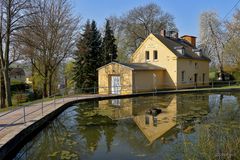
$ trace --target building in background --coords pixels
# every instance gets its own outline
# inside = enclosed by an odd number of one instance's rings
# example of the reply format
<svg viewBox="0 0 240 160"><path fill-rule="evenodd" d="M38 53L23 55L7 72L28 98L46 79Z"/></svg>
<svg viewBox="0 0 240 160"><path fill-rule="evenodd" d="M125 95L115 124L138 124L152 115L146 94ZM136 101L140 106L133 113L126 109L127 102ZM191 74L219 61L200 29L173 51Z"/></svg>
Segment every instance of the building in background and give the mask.
<svg viewBox="0 0 240 160"><path fill-rule="evenodd" d="M20 68L10 68L9 74L10 76L10 81L12 82L21 83L25 83L26 79L26 75L24 69Z"/></svg>

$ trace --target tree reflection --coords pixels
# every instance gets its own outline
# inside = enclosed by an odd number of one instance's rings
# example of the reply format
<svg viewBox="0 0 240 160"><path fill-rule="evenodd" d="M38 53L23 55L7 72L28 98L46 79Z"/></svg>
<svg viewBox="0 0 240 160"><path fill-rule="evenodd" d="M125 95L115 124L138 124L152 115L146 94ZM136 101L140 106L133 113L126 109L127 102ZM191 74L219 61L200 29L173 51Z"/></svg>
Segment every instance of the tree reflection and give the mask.
<svg viewBox="0 0 240 160"><path fill-rule="evenodd" d="M100 115L98 113L98 104L97 106L95 102L95 107L90 107L86 108L83 110L78 110L78 114L77 118L79 131L78 133L82 138L85 142L86 146L85 147L90 153L94 153L97 149L100 140L103 136L103 132L104 133L107 147L107 149L110 153L111 149L111 145L113 141L115 133L116 133L115 128L117 127L116 122L116 121L110 119L109 117ZM90 102L88 106L92 106Z"/></svg>
<svg viewBox="0 0 240 160"><path fill-rule="evenodd" d="M81 103L77 106L66 111L57 118L27 145L19 152L18 157L23 153L24 157L18 159L36 159L36 157L41 157L41 159L62 159L63 152L70 159L92 159L101 157L108 158L107 156L117 156L116 153L131 156L129 159L138 159L138 155L146 155L146 159L223 159L238 159L240 156L240 129L239 125L240 119L239 99L240 93L198 94L175 94L161 96L139 97L121 100L120 106L113 105L111 101L102 101L102 103L91 102ZM163 112L154 121L151 115L146 116L146 111L151 107L161 108Z"/></svg>
<svg viewBox="0 0 240 160"><path fill-rule="evenodd" d="M113 125L109 126L103 126L102 128L104 132L105 138L106 140L107 152L111 152L111 148L114 138L114 137L116 133L116 129L117 125Z"/></svg>
<svg viewBox="0 0 240 160"><path fill-rule="evenodd" d="M184 159L238 159L240 155L240 138L239 117L240 115L238 103L238 97L221 94L215 95L210 96L210 108L213 108L212 112L208 114L202 122L198 125L195 126L197 134L193 141L189 137L185 135L186 139L183 139L183 153Z"/></svg>

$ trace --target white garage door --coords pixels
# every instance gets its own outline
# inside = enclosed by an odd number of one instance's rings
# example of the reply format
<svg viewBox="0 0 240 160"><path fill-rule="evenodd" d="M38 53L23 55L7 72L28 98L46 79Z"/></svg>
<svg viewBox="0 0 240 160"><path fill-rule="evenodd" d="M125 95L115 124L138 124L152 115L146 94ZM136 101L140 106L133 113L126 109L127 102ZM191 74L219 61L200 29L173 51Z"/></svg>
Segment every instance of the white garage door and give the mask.
<svg viewBox="0 0 240 160"><path fill-rule="evenodd" d="M111 76L111 93L114 94L120 94L121 89L120 76Z"/></svg>

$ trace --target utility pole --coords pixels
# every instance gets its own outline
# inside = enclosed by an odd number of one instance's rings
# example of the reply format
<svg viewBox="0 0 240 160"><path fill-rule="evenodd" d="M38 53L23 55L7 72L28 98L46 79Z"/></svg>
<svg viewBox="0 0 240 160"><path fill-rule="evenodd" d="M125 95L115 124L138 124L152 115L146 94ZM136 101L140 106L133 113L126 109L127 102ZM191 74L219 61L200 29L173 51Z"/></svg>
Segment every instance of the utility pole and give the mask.
<svg viewBox="0 0 240 160"><path fill-rule="evenodd" d="M109 55L111 58L111 63L113 60L113 54L111 52Z"/></svg>

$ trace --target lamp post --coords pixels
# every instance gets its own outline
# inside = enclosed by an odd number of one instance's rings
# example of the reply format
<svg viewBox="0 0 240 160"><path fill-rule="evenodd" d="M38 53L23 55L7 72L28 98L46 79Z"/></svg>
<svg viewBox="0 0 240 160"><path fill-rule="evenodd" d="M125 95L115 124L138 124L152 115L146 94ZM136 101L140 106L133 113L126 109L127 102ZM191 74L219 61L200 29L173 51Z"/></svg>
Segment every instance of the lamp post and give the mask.
<svg viewBox="0 0 240 160"><path fill-rule="evenodd" d="M111 58L111 63L113 60L113 54L111 52L109 55Z"/></svg>

